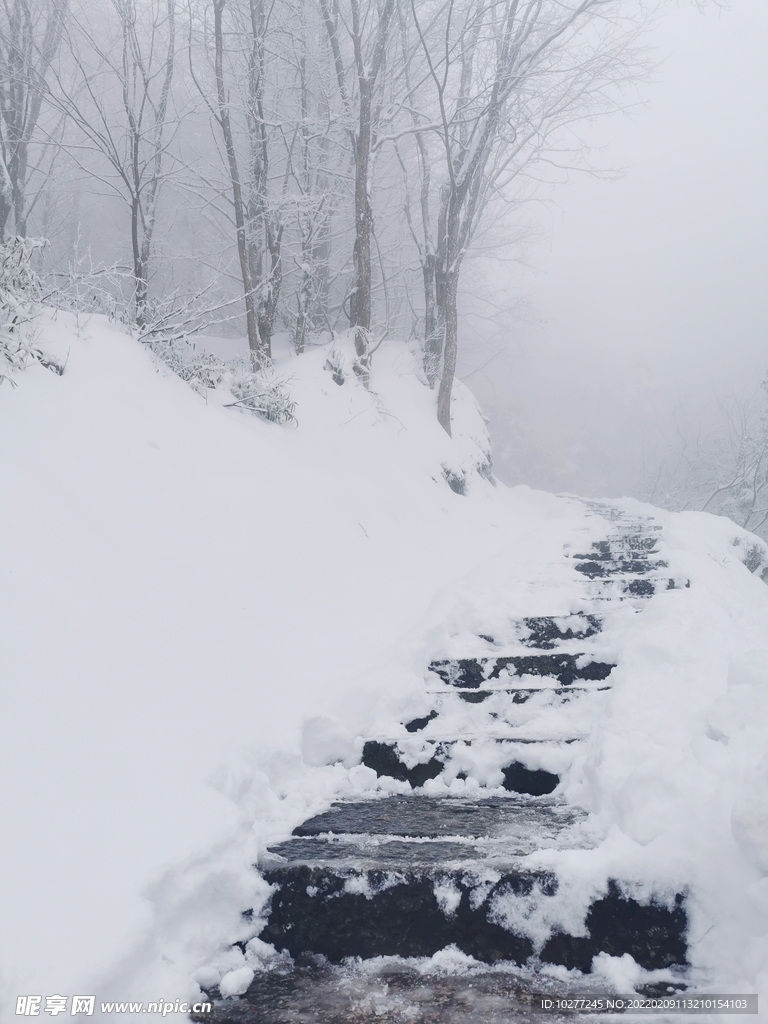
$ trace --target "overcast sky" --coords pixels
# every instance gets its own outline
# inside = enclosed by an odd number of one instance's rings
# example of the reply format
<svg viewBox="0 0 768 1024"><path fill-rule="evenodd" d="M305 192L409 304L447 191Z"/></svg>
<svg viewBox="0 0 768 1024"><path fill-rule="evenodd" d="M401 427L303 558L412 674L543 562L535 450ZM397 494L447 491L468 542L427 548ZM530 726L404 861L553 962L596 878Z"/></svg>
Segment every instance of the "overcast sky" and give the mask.
<svg viewBox="0 0 768 1024"><path fill-rule="evenodd" d="M611 116L593 129L594 142L608 146L602 161L625 171L619 181L584 177L556 190L553 203L540 213L543 236L530 252L530 269L512 265L495 271L506 295L526 294L533 322L504 330L505 353L467 380L484 405L512 410L571 466L571 476L535 482L613 494L632 486L643 445L668 427L670 415L682 403L697 407L718 392L757 386L768 365L768 201L765 182L768 151L768 1L734 0L729 10L710 5L704 14L687 0L669 4L652 35L663 63L642 91L648 106L629 117ZM464 354L464 375L485 360L490 349Z"/></svg>

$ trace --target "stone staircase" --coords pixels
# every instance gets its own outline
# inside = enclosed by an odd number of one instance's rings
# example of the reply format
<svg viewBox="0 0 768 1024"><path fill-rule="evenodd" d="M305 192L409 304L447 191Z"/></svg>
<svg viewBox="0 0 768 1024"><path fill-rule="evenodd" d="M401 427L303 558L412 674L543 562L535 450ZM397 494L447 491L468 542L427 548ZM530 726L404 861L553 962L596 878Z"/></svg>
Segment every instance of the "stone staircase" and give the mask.
<svg viewBox="0 0 768 1024"><path fill-rule="evenodd" d="M425 667L424 712L387 736L372 737L363 746L362 761L379 776L399 780L409 791L338 803L295 829L291 838L269 849L258 868L274 889L267 923L259 938L284 953L276 968L259 972L243 998L216 1002L214 1020L283 1024L290 1021L492 1021L528 1020L530 990L546 983L535 973L543 963L589 973L594 955L628 953L645 969L684 966L687 959L685 894L638 902L631 894L632 878L617 877L585 907L580 929L551 928L544 944L534 942L532 920L558 921L558 907L574 899L573 882L552 871L527 867L523 859L538 850L587 850L597 842L584 813L561 798L562 783L603 705L615 665L601 636L607 612L619 604L640 608L659 591L689 585L670 576L657 551L658 528L652 520L628 516L610 507L593 504L590 511L606 520L606 537L585 550L564 553L581 582L581 606L568 616L538 616L511 621L503 635L476 636L473 656L437 660ZM469 973L425 977L416 958L432 957L448 947L475 959ZM459 796L445 788L458 778L466 782ZM568 992L580 987L571 975Z"/></svg>

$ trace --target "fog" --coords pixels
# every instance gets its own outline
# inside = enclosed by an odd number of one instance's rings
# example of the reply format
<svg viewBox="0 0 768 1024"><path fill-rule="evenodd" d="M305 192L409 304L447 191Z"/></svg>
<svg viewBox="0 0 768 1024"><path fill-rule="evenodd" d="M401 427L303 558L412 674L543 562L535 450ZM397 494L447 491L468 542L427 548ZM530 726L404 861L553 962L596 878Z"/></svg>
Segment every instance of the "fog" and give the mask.
<svg viewBox="0 0 768 1024"><path fill-rule="evenodd" d="M600 149L595 162L622 172L615 180L582 175L551 191L546 207L536 210L541 237L528 247L526 266L494 267L498 301L511 296L527 300L526 323L503 317L476 351L464 349L460 372L490 414L496 447L496 471L505 480L595 495L641 494L655 458L678 438L675 421L689 429L717 420L719 398L753 392L766 375L768 312L766 229L768 213L764 176L768 144L768 66L763 55L768 32L768 6L761 0L738 0L728 9L680 4L663 10L651 38L661 64L643 89L644 107L602 120L589 128L589 141ZM467 333L476 337L479 322L469 319Z"/></svg>
<svg viewBox="0 0 768 1024"><path fill-rule="evenodd" d="M768 416L759 387L766 374L766 138L768 10L763 0L665 0L651 13L641 0L500 4L477 0L369 5L301 0L189 0L40 0L34 19L21 18L22 0L15 0L0 21L0 56L9 69L0 86L5 135L0 138L0 228L4 239L44 237L33 258L49 304L109 314L182 370L190 332L199 351L242 355L253 373L271 374L276 352L289 359L348 330L354 339L357 375L366 382L378 346L397 336L414 344L424 382L435 390L437 420L450 433L454 365L489 417L496 474L505 482L605 496L629 493L674 508L706 508L731 515L749 529L768 528Z"/></svg>

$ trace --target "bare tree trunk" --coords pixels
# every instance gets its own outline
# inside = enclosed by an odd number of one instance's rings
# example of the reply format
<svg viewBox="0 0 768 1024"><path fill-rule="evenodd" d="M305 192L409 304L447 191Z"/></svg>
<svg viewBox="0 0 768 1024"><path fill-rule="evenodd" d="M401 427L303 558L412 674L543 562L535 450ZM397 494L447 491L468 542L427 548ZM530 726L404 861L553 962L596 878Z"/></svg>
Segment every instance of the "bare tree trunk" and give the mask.
<svg viewBox="0 0 768 1024"><path fill-rule="evenodd" d="M253 290L249 262L244 209L241 181L234 143L224 78L223 57L224 51L222 17L225 0L213 0L214 14L215 69L218 111L218 121L221 129L227 156L233 199L238 253L245 301L247 331L252 363L256 370L261 364L261 349L255 312Z"/></svg>
<svg viewBox="0 0 768 1024"><path fill-rule="evenodd" d="M354 214L353 279L350 300L350 325L353 331L356 356L355 371L366 384L369 380L371 354L370 350L372 311L372 244L373 220L369 192L369 168L374 127L373 103L376 84L385 61L390 24L394 11L395 0L385 0L378 10L376 27L370 51L365 53L364 22L370 11L361 12L359 0L349 0L351 23L346 25L353 45L355 74L357 86L356 127L352 140L354 160ZM336 20L328 6L327 0L320 0L323 19L329 36L340 93L348 116L353 112L353 101L346 87Z"/></svg>
<svg viewBox="0 0 768 1024"><path fill-rule="evenodd" d="M13 207L13 188L9 171L3 156L0 165L0 172L2 175L2 180L0 183L0 243L4 243L6 226ZM3 144L1 149L5 150L5 145Z"/></svg>
<svg viewBox="0 0 768 1024"><path fill-rule="evenodd" d="M253 289L256 297L256 316L261 363L271 359L271 344L282 281L282 255L281 250L283 229L278 216L270 209L269 178L270 157L267 124L264 112L265 62L265 40L268 18L264 0L250 0L251 45L249 59L247 115L251 149L251 195L249 203L249 261Z"/></svg>
<svg viewBox="0 0 768 1024"><path fill-rule="evenodd" d="M262 359L271 359L271 341L275 323L282 284L282 242L283 228L281 224L275 225L267 213L266 222L266 254L268 260L266 278L258 304L258 326Z"/></svg>
<svg viewBox="0 0 768 1024"><path fill-rule="evenodd" d="M371 291L372 279L371 246L372 216L368 192L369 183L368 179L371 141L372 83L364 73L360 78L359 119L355 150L355 186L354 190L355 236L353 255L354 278L350 303L350 323L354 330L354 341L361 377L367 381L370 373L369 345L370 341L372 300Z"/></svg>
<svg viewBox="0 0 768 1024"><path fill-rule="evenodd" d="M41 9L46 11L42 38L37 36L30 9L25 0L10 0L5 5L5 17L0 28L0 114L2 118L2 131L0 135L0 160L2 164L0 188L0 235L3 239L9 216L13 212L15 234L26 237L28 212L26 192L29 174L29 148L37 130L50 66L60 46L67 9L66 0L39 0Z"/></svg>
<svg viewBox="0 0 768 1024"><path fill-rule="evenodd" d="M157 215L158 196L160 187L164 149L164 139L168 106L175 67L175 0L167 0L168 34L168 42L161 93L155 112L155 119L152 142L151 176L148 184L144 190L144 211L139 207L143 230L139 252L139 261L140 273L136 277L136 299L137 323L141 328L146 317L150 260Z"/></svg>
<svg viewBox="0 0 768 1024"><path fill-rule="evenodd" d="M294 348L297 354L301 354L304 350L312 300L312 292L314 229L313 219L309 218L309 224L304 224L300 213L298 218L301 237L301 273L297 296L297 315L294 330ZM308 193L310 185L310 158L308 133L309 111L309 92L306 56L308 43L303 4L301 10L301 54L299 62L300 117L301 125L301 180L300 187L304 196Z"/></svg>
<svg viewBox="0 0 768 1024"><path fill-rule="evenodd" d="M330 237L331 213L333 204L327 167L330 141L328 127L332 118L328 97L323 90L313 90L308 58L315 64L319 58L333 59L333 49L318 54L316 47L311 47L312 33L307 24L305 4L301 4L300 56L298 61L300 114L300 155L295 172L301 199L297 220L300 239L300 276L296 291L297 311L294 333L294 346L297 353L303 352L308 332L328 326Z"/></svg>
<svg viewBox="0 0 768 1024"><path fill-rule="evenodd" d="M458 345L458 290L462 257L462 210L464 203L464 189L458 188L444 190L442 207L440 212L438 236L438 251L436 255L436 306L442 333L442 368L439 385L437 414L440 425L451 435L451 398L456 368Z"/></svg>
<svg viewBox="0 0 768 1024"><path fill-rule="evenodd" d="M131 205L131 234L133 261L134 293L135 321L137 326L142 330L146 325L147 302L148 292L147 266L142 257L140 234L140 204L139 195L134 192Z"/></svg>
<svg viewBox="0 0 768 1024"><path fill-rule="evenodd" d="M442 311L444 325L443 342L443 363L438 392L437 413L438 421L446 432L451 436L451 402L452 390L455 376L458 346L458 289L459 275L458 270L448 273L445 294L443 298Z"/></svg>

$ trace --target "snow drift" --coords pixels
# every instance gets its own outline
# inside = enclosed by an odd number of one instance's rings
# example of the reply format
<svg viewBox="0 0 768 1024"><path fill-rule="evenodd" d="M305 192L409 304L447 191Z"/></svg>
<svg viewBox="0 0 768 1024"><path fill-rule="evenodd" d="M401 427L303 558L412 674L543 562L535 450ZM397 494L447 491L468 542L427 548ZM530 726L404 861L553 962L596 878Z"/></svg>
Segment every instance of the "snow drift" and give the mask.
<svg viewBox="0 0 768 1024"><path fill-rule="evenodd" d="M319 348L282 363L299 426L271 424L235 407L222 389L197 394L125 334L102 319L49 314L40 324L38 344L67 365L61 378L34 364L1 389L4 734L2 744L4 845L0 950L0 994L9 1006L19 994L97 992L97 999L192 999L216 975L228 974L233 995L253 963L270 953L253 940L248 957L230 944L244 935L240 911L264 900L263 883L250 866L257 851L341 793L370 791L384 784L358 763L361 738L419 705L419 665L501 614L569 614L572 595L560 567L564 545L596 539L599 529L576 499L496 486L486 479L487 435L471 394L457 385L453 440L435 422L433 393L419 382L408 346L389 342L377 353L370 392L344 370L344 351ZM616 625L612 641L622 649L621 672L580 764L568 776L568 798L591 812L601 866L631 862L691 887L693 969L711 991L759 991L768 976L768 590L759 577L766 549L727 520L700 514L671 515L626 501L623 508L651 512L660 524L670 571L690 578L692 587L656 597L643 613Z"/></svg>

